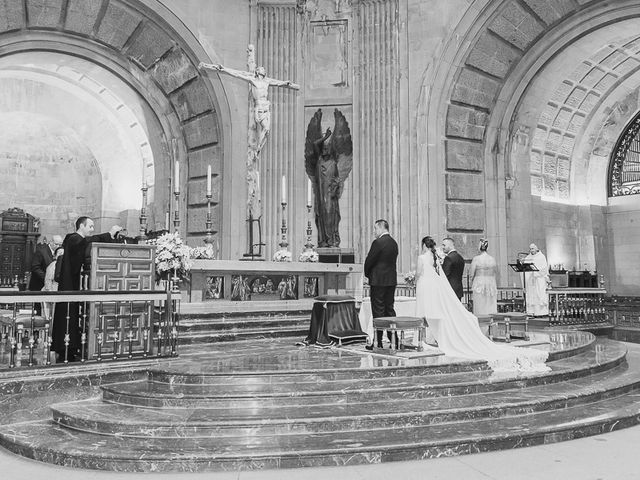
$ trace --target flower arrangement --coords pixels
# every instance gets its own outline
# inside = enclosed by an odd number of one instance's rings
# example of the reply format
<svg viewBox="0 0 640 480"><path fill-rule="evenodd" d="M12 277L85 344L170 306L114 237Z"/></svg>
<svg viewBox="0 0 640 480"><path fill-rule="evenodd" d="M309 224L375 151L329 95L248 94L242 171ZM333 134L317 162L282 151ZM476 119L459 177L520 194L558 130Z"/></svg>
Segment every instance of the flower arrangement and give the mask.
<svg viewBox="0 0 640 480"><path fill-rule="evenodd" d="M203 247L200 246L191 248L190 253L190 259L216 259L216 254L215 256L214 248L212 244L208 244Z"/></svg>
<svg viewBox="0 0 640 480"><path fill-rule="evenodd" d="M319 261L319 257L318 253L314 250L313 249L309 249L302 252L299 257L299 261L302 262L317 262Z"/></svg>
<svg viewBox="0 0 640 480"><path fill-rule="evenodd" d="M279 249L281 250L276 251L273 257L273 261L280 262L291 262L292 260L292 254L290 251L283 249Z"/></svg>
<svg viewBox="0 0 640 480"><path fill-rule="evenodd" d="M192 265L190 258L191 248L184 244L178 233L173 234L168 233L161 236L156 239L156 255L155 259L156 275L157 279L165 277L174 273L180 278L185 278Z"/></svg>
<svg viewBox="0 0 640 480"><path fill-rule="evenodd" d="M411 271L404 274L403 275L404 280L407 285L411 285L411 286L415 285L416 280L415 275L415 271Z"/></svg>

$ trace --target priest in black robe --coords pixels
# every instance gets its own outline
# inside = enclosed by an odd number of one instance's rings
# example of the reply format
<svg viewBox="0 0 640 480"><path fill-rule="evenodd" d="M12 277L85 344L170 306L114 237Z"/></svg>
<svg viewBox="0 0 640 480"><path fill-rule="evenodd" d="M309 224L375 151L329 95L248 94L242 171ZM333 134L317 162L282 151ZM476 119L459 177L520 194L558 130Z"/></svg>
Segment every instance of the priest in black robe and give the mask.
<svg viewBox="0 0 640 480"><path fill-rule="evenodd" d="M108 243L115 242L118 234L122 228L116 225L111 228L109 232L96 235L92 235L94 230L94 222L90 217L83 216L76 219L76 232L67 235L63 241L64 254L58 282L58 291L74 291L81 290L81 273L82 267L86 262L91 242L104 242ZM56 305L52 330L52 339L51 350L56 352L59 361L73 361L80 360L81 337L82 329L78 301L67 303L60 303ZM68 320L69 346L67 352L65 346L65 335L67 331L67 316Z"/></svg>

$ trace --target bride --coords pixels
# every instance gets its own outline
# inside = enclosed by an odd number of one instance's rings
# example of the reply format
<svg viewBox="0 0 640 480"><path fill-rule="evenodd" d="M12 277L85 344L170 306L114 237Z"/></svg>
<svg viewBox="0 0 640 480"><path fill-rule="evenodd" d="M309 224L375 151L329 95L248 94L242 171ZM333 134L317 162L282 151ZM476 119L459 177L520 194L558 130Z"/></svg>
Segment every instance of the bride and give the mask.
<svg viewBox="0 0 640 480"><path fill-rule="evenodd" d="M545 364L549 352L536 349L515 347L495 344L482 333L479 327L477 317L470 313L459 300L442 271L438 261L435 248L436 242L429 236L422 239L422 253L418 258L416 274L416 317L426 317L431 334L438 341L438 346L447 356L486 360L493 370L511 370L540 372L550 370Z"/></svg>

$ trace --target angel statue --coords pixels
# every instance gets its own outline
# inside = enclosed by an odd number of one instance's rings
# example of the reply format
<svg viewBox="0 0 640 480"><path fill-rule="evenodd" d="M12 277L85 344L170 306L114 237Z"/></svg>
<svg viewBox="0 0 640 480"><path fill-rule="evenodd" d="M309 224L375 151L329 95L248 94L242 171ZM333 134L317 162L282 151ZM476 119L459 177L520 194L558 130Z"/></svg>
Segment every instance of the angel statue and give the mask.
<svg viewBox="0 0 640 480"><path fill-rule="evenodd" d="M335 121L333 133L329 127L323 135L321 122L322 118L322 112L319 108L309 123L307 130L305 149L305 161L306 171L312 183L315 201L315 220L318 232L318 247L340 247L339 225L340 219L339 201L344 189L344 182L352 170L353 160L351 135L348 123L344 115L336 108L334 112Z"/></svg>

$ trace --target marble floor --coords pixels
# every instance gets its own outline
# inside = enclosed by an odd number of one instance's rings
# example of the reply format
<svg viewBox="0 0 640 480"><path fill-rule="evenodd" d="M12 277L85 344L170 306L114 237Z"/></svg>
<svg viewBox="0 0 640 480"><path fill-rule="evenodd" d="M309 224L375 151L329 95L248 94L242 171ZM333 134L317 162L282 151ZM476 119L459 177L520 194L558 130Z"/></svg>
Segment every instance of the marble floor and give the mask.
<svg viewBox="0 0 640 480"><path fill-rule="evenodd" d="M295 339L259 340L182 348L180 358L121 363L57 366L32 370L20 381L18 371L0 372L0 435L27 456L78 467L71 469L28 460L0 449L0 461L6 472L32 473L37 478L134 478L136 458L147 462L145 478L263 478L318 478L337 473L343 478L426 478L489 478L591 478L616 479L635 472L625 456L630 449L615 447L599 456L600 464L617 457L615 477L600 465L588 468L579 460L584 452L610 446L621 433L632 432L640 439L638 427L567 442L558 441L634 425L640 417L640 346L596 338L586 333L540 332L533 337L536 348L549 348L551 371L543 375L495 375L481 362L448 358L433 351L417 358L374 354L356 348L327 350L295 346ZM168 468L162 465L162 452L174 454L177 462L191 454L196 462L215 460L208 465L223 472L197 473L209 468ZM122 473L84 470L84 453L118 471L125 443L133 454L129 467ZM327 448L327 439L348 441L365 431L368 455ZM418 458L447 456L505 448L498 452L413 461ZM255 462L255 457L281 456L280 463ZM299 461L305 454L300 445L321 460ZM196 473L156 473L160 470L191 469ZM99 458L91 448L98 440L102 444ZM388 445L400 453L384 457ZM451 450L457 441L472 447ZM451 439L450 443L435 444L438 438ZM578 443L577 453L564 445ZM287 452L294 452L294 461L286 460ZM232 453L235 464L223 459ZM290 467L274 471L273 465ZM350 465L323 468L329 464ZM195 455L194 444L202 452ZM106 369L100 377L95 371Z"/></svg>
<svg viewBox="0 0 640 480"><path fill-rule="evenodd" d="M225 472L176 473L126 473L64 468L27 459L0 449L0 462L3 479L92 480L198 480L202 479L231 480L323 480L332 477L348 480L384 480L392 478L406 480L534 480L637 480L640 476L640 467L637 460L637 447L640 443L640 425L602 435L547 445L446 458L343 467L327 467L296 469Z"/></svg>

